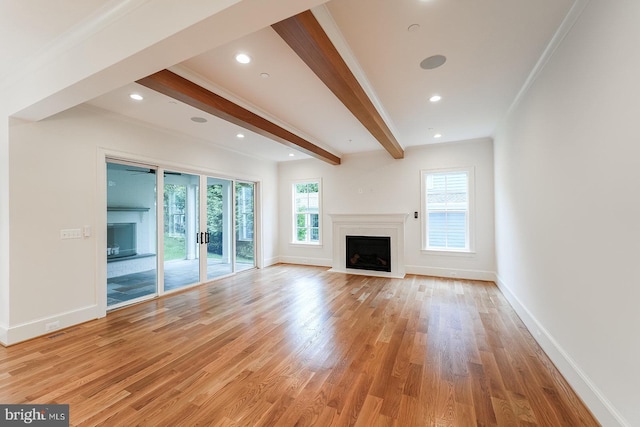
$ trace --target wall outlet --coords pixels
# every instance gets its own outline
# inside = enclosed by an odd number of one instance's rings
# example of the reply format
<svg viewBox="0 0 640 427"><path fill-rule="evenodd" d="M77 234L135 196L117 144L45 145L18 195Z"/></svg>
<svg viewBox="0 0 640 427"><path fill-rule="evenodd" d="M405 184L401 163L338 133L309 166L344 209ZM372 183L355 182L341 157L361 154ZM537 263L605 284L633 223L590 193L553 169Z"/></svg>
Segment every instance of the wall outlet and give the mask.
<svg viewBox="0 0 640 427"><path fill-rule="evenodd" d="M48 332L54 331L60 328L60 323L59 321L55 321L53 322L52 322L45 324L45 331Z"/></svg>

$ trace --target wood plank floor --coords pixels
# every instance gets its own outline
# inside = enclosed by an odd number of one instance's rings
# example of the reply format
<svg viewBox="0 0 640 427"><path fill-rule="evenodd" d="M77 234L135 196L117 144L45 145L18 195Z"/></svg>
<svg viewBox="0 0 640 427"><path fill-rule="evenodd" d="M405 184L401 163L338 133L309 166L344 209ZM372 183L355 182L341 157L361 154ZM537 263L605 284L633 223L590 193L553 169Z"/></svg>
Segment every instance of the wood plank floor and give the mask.
<svg viewBox="0 0 640 427"><path fill-rule="evenodd" d="M385 279L326 272L324 268L280 265L261 270L253 270L178 294L117 311L102 319L0 350L0 403L70 403L71 425L137 426L288 426L301 425L334 426L598 426L596 422L544 354L493 283L408 276L404 279Z"/></svg>

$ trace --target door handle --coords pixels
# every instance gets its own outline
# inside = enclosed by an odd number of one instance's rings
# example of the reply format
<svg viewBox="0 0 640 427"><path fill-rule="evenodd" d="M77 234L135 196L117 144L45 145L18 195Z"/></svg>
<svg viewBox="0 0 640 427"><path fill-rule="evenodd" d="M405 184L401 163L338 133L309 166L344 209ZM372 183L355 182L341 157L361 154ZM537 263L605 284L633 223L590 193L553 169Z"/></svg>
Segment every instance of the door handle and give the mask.
<svg viewBox="0 0 640 427"><path fill-rule="evenodd" d="M208 244L210 239L210 233L208 232L199 232L201 233L196 233L196 243L203 244Z"/></svg>

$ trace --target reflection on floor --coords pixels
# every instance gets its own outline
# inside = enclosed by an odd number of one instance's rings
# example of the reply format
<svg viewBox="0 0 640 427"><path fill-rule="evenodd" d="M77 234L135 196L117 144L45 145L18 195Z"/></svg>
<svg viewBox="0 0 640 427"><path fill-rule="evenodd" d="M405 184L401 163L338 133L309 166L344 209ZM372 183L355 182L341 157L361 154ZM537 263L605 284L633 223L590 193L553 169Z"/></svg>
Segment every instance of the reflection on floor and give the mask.
<svg viewBox="0 0 640 427"><path fill-rule="evenodd" d="M125 302L155 293L156 285L156 270L151 270L114 277L107 279L107 303L108 307L119 305ZM169 291L200 282L198 272L199 260L178 260L165 263L164 270L165 277L164 282L165 290ZM231 273L231 264L223 263L218 260L208 260L207 279L211 280ZM255 267L253 263L246 263L236 262L236 271L241 271Z"/></svg>

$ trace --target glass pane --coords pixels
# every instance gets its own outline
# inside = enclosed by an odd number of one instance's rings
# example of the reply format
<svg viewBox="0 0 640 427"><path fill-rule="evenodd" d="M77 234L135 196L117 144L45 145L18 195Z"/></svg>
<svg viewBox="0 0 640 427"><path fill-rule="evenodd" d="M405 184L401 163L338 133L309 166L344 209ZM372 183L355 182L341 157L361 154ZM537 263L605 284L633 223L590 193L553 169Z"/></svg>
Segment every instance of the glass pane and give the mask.
<svg viewBox="0 0 640 427"><path fill-rule="evenodd" d="M171 290L199 282L199 256L198 252L199 228L199 176L171 171L164 171L164 202L163 206L164 216L164 287L165 291Z"/></svg>
<svg viewBox="0 0 640 427"><path fill-rule="evenodd" d="M106 250L107 264L107 308L119 307L153 295L157 294L156 229L156 174L154 169L131 166L123 164L107 162L107 246Z"/></svg>
<svg viewBox="0 0 640 427"><path fill-rule="evenodd" d="M432 248L446 248L446 214L443 212L430 212L428 218L428 246Z"/></svg>
<svg viewBox="0 0 640 427"><path fill-rule="evenodd" d="M428 245L432 248L441 248L462 249L466 247L467 212L430 212L428 219Z"/></svg>
<svg viewBox="0 0 640 427"><path fill-rule="evenodd" d="M255 267L254 223L255 183L237 182L235 190L236 200L236 271L239 271Z"/></svg>
<svg viewBox="0 0 640 427"><path fill-rule="evenodd" d="M449 212L447 215L447 246L450 248L462 249L466 247L466 213L462 212Z"/></svg>
<svg viewBox="0 0 640 427"><path fill-rule="evenodd" d="M319 230L312 231L311 228L319 228L319 222L320 201L319 192L319 182L312 182L310 183L298 183L294 184L294 204L295 226L293 240L299 242L319 241Z"/></svg>
<svg viewBox="0 0 640 427"><path fill-rule="evenodd" d="M206 278L209 280L232 272L232 253L231 228L232 224L231 217L232 208L231 197L231 187L233 181L209 177L207 179L206 224L209 235L208 243L206 243L207 261L207 271Z"/></svg>
<svg viewBox="0 0 640 427"><path fill-rule="evenodd" d="M297 234L296 232L297 237L297 241L303 242L307 241L307 235L308 229L306 228L297 228Z"/></svg>
<svg viewBox="0 0 640 427"><path fill-rule="evenodd" d="M428 247L433 248L465 249L467 245L468 222L467 218L469 205L468 184L469 176L467 171L429 174L426 181L427 187L427 210L428 216L427 243Z"/></svg>

